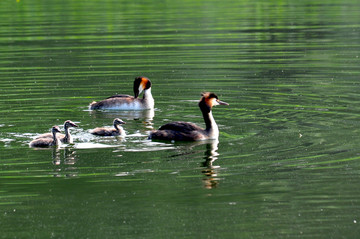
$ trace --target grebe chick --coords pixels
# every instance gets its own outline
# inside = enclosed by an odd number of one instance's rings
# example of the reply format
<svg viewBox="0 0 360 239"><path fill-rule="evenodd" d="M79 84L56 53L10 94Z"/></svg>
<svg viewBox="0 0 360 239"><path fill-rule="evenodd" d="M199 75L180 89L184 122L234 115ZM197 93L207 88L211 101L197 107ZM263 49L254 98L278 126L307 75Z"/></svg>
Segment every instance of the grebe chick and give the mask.
<svg viewBox="0 0 360 239"><path fill-rule="evenodd" d="M154 100L151 93L151 81L146 77L136 77L134 83L133 87L134 93L134 97L129 95L115 95L98 102L93 101L89 106L89 110L102 109L106 109L129 110L137 110L154 109ZM144 90L144 94L142 99L138 98L139 94Z"/></svg>
<svg viewBox="0 0 360 239"><path fill-rule="evenodd" d="M124 130L121 125L121 124L125 124L125 122L118 118L115 118L113 122L114 128L110 128L100 127L93 129L90 133L95 135L102 136L125 136L126 134Z"/></svg>
<svg viewBox="0 0 360 239"><path fill-rule="evenodd" d="M193 123L187 122L178 121L166 124L160 127L159 130L153 131L149 134L149 139L169 140L182 141L192 141L212 139L217 139L219 135L219 130L217 125L213 117L212 112L212 107L216 105L228 105L228 103L219 100L216 94L208 92L203 93L198 105L201 109L206 126L205 130Z"/></svg>
<svg viewBox="0 0 360 239"><path fill-rule="evenodd" d="M69 128L74 127L79 127L75 123L70 120L68 120L64 122L64 128L65 134L57 134L57 138L59 138L62 143L67 143L71 144L73 143L73 139L69 131ZM36 139L41 138L52 138L52 134L50 133L47 133L40 135L36 137Z"/></svg>
<svg viewBox="0 0 360 239"><path fill-rule="evenodd" d="M32 141L29 144L30 147L44 147L55 146L59 146L61 145L61 141L56 136L56 134L61 132L59 127L57 126L53 126L51 130L52 134L52 138L44 137L46 138L39 138Z"/></svg>

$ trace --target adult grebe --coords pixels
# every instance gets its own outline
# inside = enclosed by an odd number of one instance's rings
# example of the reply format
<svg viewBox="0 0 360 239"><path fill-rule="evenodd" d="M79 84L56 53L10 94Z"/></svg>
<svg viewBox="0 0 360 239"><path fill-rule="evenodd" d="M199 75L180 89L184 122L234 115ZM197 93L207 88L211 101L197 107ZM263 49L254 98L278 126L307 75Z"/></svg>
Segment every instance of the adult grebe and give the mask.
<svg viewBox="0 0 360 239"><path fill-rule="evenodd" d="M199 103L200 110L202 111L203 117L206 125L206 129L203 129L195 124L194 123L178 121L166 124L160 127L159 130L153 131L149 134L149 139L169 140L182 141L193 141L211 139L217 139L219 135L219 130L217 125L213 117L212 112L212 107L216 105L228 105L228 103L219 100L216 94L208 92L203 93Z"/></svg>
<svg viewBox="0 0 360 239"><path fill-rule="evenodd" d="M89 110L102 109L106 109L129 110L137 110L154 109L154 100L151 93L151 81L146 77L136 77L134 83L133 90L134 88L134 97L129 95L115 95L98 102L92 102L89 106ZM137 98L142 91L145 91L142 99Z"/></svg>
<svg viewBox="0 0 360 239"><path fill-rule="evenodd" d="M115 118L113 122L114 128L104 128L106 127L97 128L93 129L90 133L95 135L102 136L125 136L126 134L121 125L121 124L125 124L125 122L118 118Z"/></svg>
<svg viewBox="0 0 360 239"><path fill-rule="evenodd" d="M39 138L32 141L29 144L30 147L44 147L55 146L59 146L61 145L61 141L56 136L57 133L61 132L59 127L57 126L53 126L51 130L52 134L52 138L46 138L48 137L43 138Z"/></svg>
<svg viewBox="0 0 360 239"><path fill-rule="evenodd" d="M69 131L69 128L74 127L79 127L75 123L70 120L68 120L64 122L64 125L65 135L63 134L57 134L57 138L59 138L62 143L68 143L72 144L73 143L73 139ZM41 138L52 138L52 134L50 133L44 133L46 134L42 134L36 137L36 139Z"/></svg>

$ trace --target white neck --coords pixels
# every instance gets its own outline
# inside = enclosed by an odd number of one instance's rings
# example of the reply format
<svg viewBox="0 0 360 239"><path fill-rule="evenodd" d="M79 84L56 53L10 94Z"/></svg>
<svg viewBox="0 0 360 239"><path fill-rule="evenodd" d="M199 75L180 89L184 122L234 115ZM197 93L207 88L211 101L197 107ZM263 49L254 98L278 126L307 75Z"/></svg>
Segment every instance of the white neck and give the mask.
<svg viewBox="0 0 360 239"><path fill-rule="evenodd" d="M211 111L207 114L208 122L205 118L206 126L206 130L208 133L210 139L217 139L219 136L219 130L214 118L212 114L212 111Z"/></svg>
<svg viewBox="0 0 360 239"><path fill-rule="evenodd" d="M69 129L67 126L65 129L65 141L69 143L72 143L72 139L71 135L69 131Z"/></svg>
<svg viewBox="0 0 360 239"><path fill-rule="evenodd" d="M145 103L149 106L147 107L152 109L153 107L154 109L154 101L153 97L151 93L151 88L144 90L144 92L143 99L147 102Z"/></svg>
<svg viewBox="0 0 360 239"><path fill-rule="evenodd" d="M148 98L152 98L151 89L150 87L149 89L145 89L144 92L144 96L143 97L144 99Z"/></svg>
<svg viewBox="0 0 360 239"><path fill-rule="evenodd" d="M121 126L117 124L114 125L114 126L118 133L121 135L125 136L125 132L122 126Z"/></svg>
<svg viewBox="0 0 360 239"><path fill-rule="evenodd" d="M61 140L60 142L59 138L56 137L56 133L53 133L53 145L55 145L59 146L61 144Z"/></svg>

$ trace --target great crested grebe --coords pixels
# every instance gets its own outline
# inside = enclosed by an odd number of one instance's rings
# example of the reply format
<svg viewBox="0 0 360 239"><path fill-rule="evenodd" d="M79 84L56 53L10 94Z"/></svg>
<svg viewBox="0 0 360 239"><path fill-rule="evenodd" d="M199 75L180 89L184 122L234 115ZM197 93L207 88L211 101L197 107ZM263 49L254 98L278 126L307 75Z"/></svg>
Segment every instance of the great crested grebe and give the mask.
<svg viewBox="0 0 360 239"><path fill-rule="evenodd" d="M192 141L212 139L217 139L219 135L219 130L217 125L213 117L212 112L212 107L216 105L228 105L228 103L219 100L216 94L208 92L204 92L206 93L202 93L202 97L199 102L199 107L202 112L206 127L205 129L202 128L193 123L187 122L178 121L166 124L160 127L159 130L153 131L149 134L149 139L169 140L182 141Z"/></svg>
<svg viewBox="0 0 360 239"><path fill-rule="evenodd" d="M29 143L29 146L32 147L44 147L55 146L59 146L61 145L61 141L56 136L56 134L61 132L59 127L57 126L53 126L51 130L52 134L52 136L51 138L47 138L49 137L35 139Z"/></svg>
<svg viewBox="0 0 360 239"><path fill-rule="evenodd" d="M69 128L74 127L79 127L75 123L70 120L68 120L64 122L64 128L65 134L57 134L57 138L59 138L62 143L68 143L72 144L73 143L73 139L69 131ZM52 133L44 133L46 134L42 134L36 137L36 139L41 138L52 138Z"/></svg>
<svg viewBox="0 0 360 239"><path fill-rule="evenodd" d="M154 109L154 100L151 93L151 81L146 77L136 77L135 79L133 88L134 92L134 97L129 95L115 95L98 102L92 102L89 106L89 110L102 109L106 109L129 110L137 110ZM144 90L144 94L142 99L138 98L139 94Z"/></svg>
<svg viewBox="0 0 360 239"><path fill-rule="evenodd" d="M125 122L118 118L115 118L113 122L114 128L109 128L101 127L93 129L90 133L95 135L102 136L125 136L126 134L121 125L121 124L125 124Z"/></svg>

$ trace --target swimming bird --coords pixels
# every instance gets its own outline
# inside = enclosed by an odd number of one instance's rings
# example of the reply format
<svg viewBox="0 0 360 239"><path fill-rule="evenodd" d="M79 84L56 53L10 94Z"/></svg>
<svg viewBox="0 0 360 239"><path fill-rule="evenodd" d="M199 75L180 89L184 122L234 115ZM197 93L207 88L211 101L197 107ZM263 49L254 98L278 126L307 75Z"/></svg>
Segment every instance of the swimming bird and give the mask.
<svg viewBox="0 0 360 239"><path fill-rule="evenodd" d="M61 144L61 142L57 136L56 138L56 134L61 132L59 127L57 126L53 126L51 130L52 134L52 136L51 138L47 138L49 137L35 139L29 143L29 146L32 147L43 147L56 146L60 146Z"/></svg>
<svg viewBox="0 0 360 239"><path fill-rule="evenodd" d="M126 95L115 95L98 102L93 101L89 106L89 110L102 109L106 109L129 110L137 110L154 109L154 100L151 93L151 81L146 77L141 76L135 78L133 88L134 92L134 96ZM138 98L139 94L144 90L144 94L142 99Z"/></svg>
<svg viewBox="0 0 360 239"><path fill-rule="evenodd" d="M90 133L95 135L102 136L125 136L126 134L124 130L121 125L121 124L125 124L125 122L118 118L115 118L113 122L114 128L110 128L100 127L93 129Z"/></svg>
<svg viewBox="0 0 360 239"><path fill-rule="evenodd" d="M228 103L219 100L217 95L210 92L201 93L203 94L198 104L202 112L206 127L205 129L202 128L193 123L189 122L178 121L166 124L162 126L157 130L150 132L149 139L169 140L182 141L192 141L212 139L217 139L219 135L219 130L217 125L213 117L212 112L212 107L218 105L228 105Z"/></svg>
<svg viewBox="0 0 360 239"><path fill-rule="evenodd" d="M64 125L65 135L63 134L57 134L57 138L59 138L62 143L68 143L72 144L73 143L73 139L69 131L69 128L74 127L79 127L75 123L70 120L68 120L64 122ZM42 134L36 137L36 139L41 138L52 138L52 133L44 133L46 134Z"/></svg>

